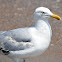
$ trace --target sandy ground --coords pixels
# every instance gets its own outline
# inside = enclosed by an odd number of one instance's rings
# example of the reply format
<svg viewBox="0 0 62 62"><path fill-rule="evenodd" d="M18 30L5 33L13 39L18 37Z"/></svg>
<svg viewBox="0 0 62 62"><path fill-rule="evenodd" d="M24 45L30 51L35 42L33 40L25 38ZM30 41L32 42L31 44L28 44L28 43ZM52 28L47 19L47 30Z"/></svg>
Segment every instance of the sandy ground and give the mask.
<svg viewBox="0 0 62 62"><path fill-rule="evenodd" d="M41 6L48 7L53 13L57 14L62 17L62 0L0 0L0 31L10 30L13 29L17 28L30 26L34 26L34 22L33 13L35 9L36 8ZM32 58L27 59L26 62L62 62L62 22L52 18L48 20L50 21L49 22L52 28L52 32L53 32L51 43L49 47L45 53L44 53L40 56ZM12 60L5 56L0 55L0 62L14 62ZM24 60L19 61L21 62Z"/></svg>

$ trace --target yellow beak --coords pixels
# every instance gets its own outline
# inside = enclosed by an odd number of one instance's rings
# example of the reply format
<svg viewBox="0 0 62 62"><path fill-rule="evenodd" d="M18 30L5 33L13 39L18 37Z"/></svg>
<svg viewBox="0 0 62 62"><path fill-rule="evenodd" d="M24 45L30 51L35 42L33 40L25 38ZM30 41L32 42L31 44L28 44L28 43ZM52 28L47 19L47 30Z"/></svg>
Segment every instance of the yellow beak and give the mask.
<svg viewBox="0 0 62 62"><path fill-rule="evenodd" d="M58 20L62 19L57 15L53 14L54 15L50 17L55 18Z"/></svg>

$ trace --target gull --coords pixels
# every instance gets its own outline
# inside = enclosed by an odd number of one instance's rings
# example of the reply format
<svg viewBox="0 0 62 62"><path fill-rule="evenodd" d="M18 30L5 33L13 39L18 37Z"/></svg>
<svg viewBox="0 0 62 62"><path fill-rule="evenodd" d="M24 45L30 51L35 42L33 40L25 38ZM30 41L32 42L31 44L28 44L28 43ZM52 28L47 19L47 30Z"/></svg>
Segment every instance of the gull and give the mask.
<svg viewBox="0 0 62 62"><path fill-rule="evenodd" d="M24 62L25 62L25 59L30 57L34 57L40 55L45 51L46 51L46 50L48 47L50 43L52 35L52 32L51 27L48 21L48 18L53 17L51 18L56 18L58 20L62 19L57 15L53 14L48 8L44 7L39 7L35 10L34 14L35 26L33 27L19 28L7 31L1 31L0 34L0 51L2 54L7 56L13 59L14 61L15 62L19 62L20 59L24 59Z"/></svg>

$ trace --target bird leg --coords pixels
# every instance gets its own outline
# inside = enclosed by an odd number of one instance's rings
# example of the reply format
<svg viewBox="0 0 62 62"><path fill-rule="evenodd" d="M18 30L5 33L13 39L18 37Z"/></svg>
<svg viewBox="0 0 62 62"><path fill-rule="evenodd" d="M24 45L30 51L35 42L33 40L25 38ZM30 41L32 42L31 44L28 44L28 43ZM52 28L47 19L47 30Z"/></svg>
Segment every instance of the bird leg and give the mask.
<svg viewBox="0 0 62 62"><path fill-rule="evenodd" d="M18 58L14 58L14 62L19 62L19 59Z"/></svg>
<svg viewBox="0 0 62 62"><path fill-rule="evenodd" d="M26 62L25 58L24 60L23 58L23 62Z"/></svg>

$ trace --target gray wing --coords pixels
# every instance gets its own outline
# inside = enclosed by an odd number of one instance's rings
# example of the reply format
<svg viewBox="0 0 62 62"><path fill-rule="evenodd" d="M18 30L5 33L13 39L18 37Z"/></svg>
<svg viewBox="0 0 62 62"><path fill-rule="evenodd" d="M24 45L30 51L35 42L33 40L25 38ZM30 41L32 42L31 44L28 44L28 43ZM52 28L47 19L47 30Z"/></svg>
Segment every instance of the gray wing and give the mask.
<svg viewBox="0 0 62 62"><path fill-rule="evenodd" d="M0 31L0 34L2 34L6 32L7 31Z"/></svg>
<svg viewBox="0 0 62 62"><path fill-rule="evenodd" d="M29 28L18 28L20 29L9 30L11 31L0 32L0 42L2 42L3 47L7 50L15 51L16 50L22 50L33 47L33 44L29 41L31 41L31 37L29 31L28 32Z"/></svg>
<svg viewBox="0 0 62 62"><path fill-rule="evenodd" d="M25 41L25 42L30 40L31 36L29 32L29 28L18 28L20 29L16 29L8 31L7 31L4 33L2 34L5 36L9 36L16 40L18 42Z"/></svg>

